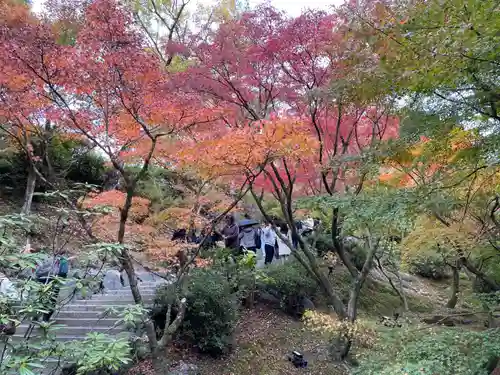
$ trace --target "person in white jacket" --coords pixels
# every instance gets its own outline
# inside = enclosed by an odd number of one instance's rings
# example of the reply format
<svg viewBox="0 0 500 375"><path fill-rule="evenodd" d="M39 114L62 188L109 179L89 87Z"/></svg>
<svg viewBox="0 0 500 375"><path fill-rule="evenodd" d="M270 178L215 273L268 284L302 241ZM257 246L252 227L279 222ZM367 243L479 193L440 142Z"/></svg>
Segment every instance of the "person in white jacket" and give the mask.
<svg viewBox="0 0 500 375"><path fill-rule="evenodd" d="M265 265L272 263L275 254L275 250L277 245L277 236L271 224L267 223L261 232L261 241L262 247L265 257Z"/></svg>
<svg viewBox="0 0 500 375"><path fill-rule="evenodd" d="M277 237L277 247L278 251L277 251L279 260L280 259L285 259L291 254L291 250L289 246L278 236ZM292 243L291 235L291 231L289 230L287 226L284 226L280 227L280 234L285 238L291 243Z"/></svg>
<svg viewBox="0 0 500 375"><path fill-rule="evenodd" d="M12 310L11 303L14 303L19 300L19 294L15 286L6 275L0 272L0 296L7 300L2 302L8 302L0 305L0 314L9 316L12 315ZM16 325L14 320L9 317L7 322L0 323L0 335L11 335L15 334L16 330Z"/></svg>
<svg viewBox="0 0 500 375"><path fill-rule="evenodd" d="M19 300L19 294L15 286L14 285L6 275L1 272L0 273L0 295L4 296L11 300Z"/></svg>

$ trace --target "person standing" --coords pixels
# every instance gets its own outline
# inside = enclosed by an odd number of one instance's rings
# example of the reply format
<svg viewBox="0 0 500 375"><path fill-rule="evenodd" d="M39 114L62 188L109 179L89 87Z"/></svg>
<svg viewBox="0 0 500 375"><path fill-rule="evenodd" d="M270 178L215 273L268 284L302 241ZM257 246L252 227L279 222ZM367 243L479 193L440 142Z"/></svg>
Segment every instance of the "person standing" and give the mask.
<svg viewBox="0 0 500 375"><path fill-rule="evenodd" d="M285 241L283 241L278 235L277 238L277 258L285 260L291 254L291 250L290 248ZM292 242L291 235L289 228L285 225L281 226L280 227L280 234L285 238L291 243Z"/></svg>
<svg viewBox="0 0 500 375"><path fill-rule="evenodd" d="M260 230L253 226L249 226L242 229L239 234L239 242L241 250L245 249L256 253L257 249L261 247L260 238Z"/></svg>
<svg viewBox="0 0 500 375"><path fill-rule="evenodd" d="M64 255L64 251L52 257L47 257L36 267L35 273L37 281L46 285L54 280L54 284L49 292L49 300L50 306L47 307L47 312L43 314L43 321L48 322L55 311L59 296L60 288L59 281L55 278L66 278L69 271L69 259Z"/></svg>
<svg viewBox="0 0 500 375"><path fill-rule="evenodd" d="M222 231L222 235L224 239L224 243L226 248L234 250L239 250L239 234L240 234L238 225L236 223L233 215L228 215L226 218L226 224Z"/></svg>
<svg viewBox="0 0 500 375"><path fill-rule="evenodd" d="M3 300L0 306L0 312L4 317L4 321L0 323L0 335L14 335L16 331L16 327L12 305L14 303L19 302L20 296L15 286L5 274L0 271L0 296Z"/></svg>
<svg viewBox="0 0 500 375"><path fill-rule="evenodd" d="M277 243L277 236L273 228L271 223L266 223L266 226L262 230L261 240L263 247L265 258L265 265L272 263L276 249Z"/></svg>

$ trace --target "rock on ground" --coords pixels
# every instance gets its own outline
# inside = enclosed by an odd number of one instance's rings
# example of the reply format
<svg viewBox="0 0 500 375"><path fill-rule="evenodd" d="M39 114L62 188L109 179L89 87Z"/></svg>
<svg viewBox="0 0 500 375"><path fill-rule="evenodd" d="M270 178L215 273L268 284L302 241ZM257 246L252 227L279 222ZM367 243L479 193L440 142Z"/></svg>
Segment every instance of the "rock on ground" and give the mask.
<svg viewBox="0 0 500 375"><path fill-rule="evenodd" d="M199 375L200 373L198 366L194 364L187 363L183 361L180 361L174 368L168 372L168 375Z"/></svg>

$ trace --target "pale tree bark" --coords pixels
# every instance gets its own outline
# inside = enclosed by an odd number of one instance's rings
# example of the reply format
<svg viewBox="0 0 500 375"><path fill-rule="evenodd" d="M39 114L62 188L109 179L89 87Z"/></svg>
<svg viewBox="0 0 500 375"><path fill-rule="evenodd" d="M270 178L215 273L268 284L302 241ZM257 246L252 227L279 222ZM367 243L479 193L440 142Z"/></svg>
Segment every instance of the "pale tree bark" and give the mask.
<svg viewBox="0 0 500 375"><path fill-rule="evenodd" d="M28 173L23 204L21 211L21 213L25 215L29 215L31 211L33 197L35 190L36 182L37 178L36 173L31 163L28 169Z"/></svg>
<svg viewBox="0 0 500 375"><path fill-rule="evenodd" d="M404 291L403 285L403 281L399 271L396 271L396 275L398 279L399 294L401 298L403 303L404 311L409 311L409 306L408 301L406 295Z"/></svg>
<svg viewBox="0 0 500 375"><path fill-rule="evenodd" d="M137 184L146 174L153 154L156 146L156 139L154 139L151 146L148 154L139 173L136 178L130 178L123 168L117 168L121 173L126 185L126 195L124 205L120 209L120 222L117 237L117 243L124 244L126 228L128 218ZM122 267L125 271L129 281L129 285L135 304L143 305L142 297L137 283L137 279L132 258L127 248L123 246L119 259ZM149 316L146 316L143 321L148 339L151 352L154 356L158 355L158 342L153 322ZM118 164L115 160L114 164Z"/></svg>
<svg viewBox="0 0 500 375"><path fill-rule="evenodd" d="M30 164L28 169L28 173L23 204L21 211L21 214L25 215L29 215L31 212L33 197L35 190L37 177L35 171L34 167ZM30 251L31 247L31 237L29 233L26 237L26 242L25 246L24 251Z"/></svg>

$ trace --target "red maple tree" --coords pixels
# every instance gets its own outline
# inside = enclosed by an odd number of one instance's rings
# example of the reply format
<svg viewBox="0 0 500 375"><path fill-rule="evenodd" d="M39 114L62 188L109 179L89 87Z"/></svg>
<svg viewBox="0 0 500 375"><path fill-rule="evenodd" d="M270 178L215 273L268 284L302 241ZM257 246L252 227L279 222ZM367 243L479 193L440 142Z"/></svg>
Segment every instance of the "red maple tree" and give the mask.
<svg viewBox="0 0 500 375"><path fill-rule="evenodd" d="M344 86L351 83L359 64L354 68L351 43L340 30L341 21L336 15L318 11L309 11L296 18L289 18L272 7L262 6L255 11L246 13L239 19L226 23L212 33L209 43L201 43L193 51L194 58L199 62L185 73L190 90L206 97L208 101L224 109L219 120L227 126L219 128L219 133L211 132L208 137L214 141L227 137L262 120L271 120L276 117L293 118L289 126L300 123L309 127L310 136L318 141L313 154L288 163L287 169L283 163L268 173L264 173L253 184L273 191L273 179L285 179L292 175L295 194L315 194L323 192L332 193L360 183L364 176L357 171L359 163L354 156L359 155L365 148L392 137L398 137L398 119L390 114L385 103L353 101ZM367 65L376 63L375 59L367 57L363 63ZM267 150L259 150L263 155Z"/></svg>

